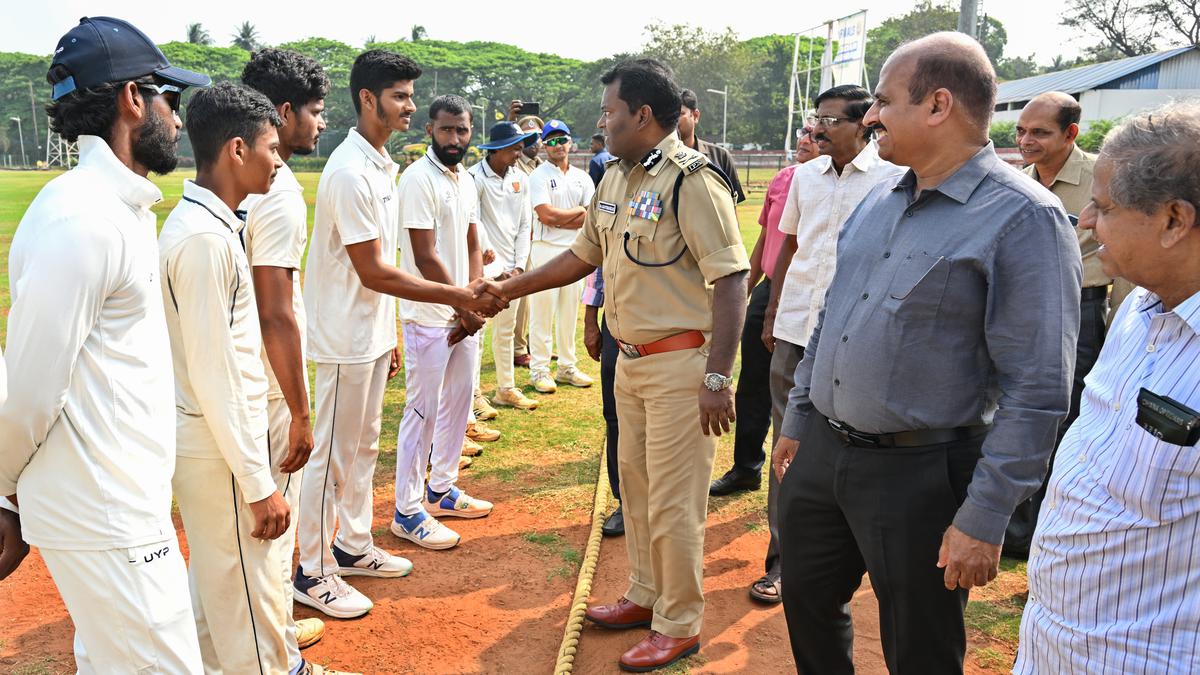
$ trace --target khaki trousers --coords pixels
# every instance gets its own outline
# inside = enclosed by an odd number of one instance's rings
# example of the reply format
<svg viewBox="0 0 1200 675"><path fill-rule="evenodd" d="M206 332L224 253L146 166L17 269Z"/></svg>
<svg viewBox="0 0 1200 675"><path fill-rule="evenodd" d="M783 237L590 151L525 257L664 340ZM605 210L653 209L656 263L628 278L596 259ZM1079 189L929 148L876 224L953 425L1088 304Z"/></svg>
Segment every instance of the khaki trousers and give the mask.
<svg viewBox="0 0 1200 675"><path fill-rule="evenodd" d="M620 431L618 457L631 582L625 597L639 606L653 608L652 630L678 639L699 634L703 612L703 548L708 491L716 445L716 437L704 436L699 427L698 394L705 373L707 354L695 348L631 359L622 354L618 359L615 394Z"/></svg>
<svg viewBox="0 0 1200 675"><path fill-rule="evenodd" d="M290 672L285 636L291 611L292 592L282 573L281 558L290 553L293 540L287 534L269 542L253 538L254 517L224 459L178 457L172 483L189 546L189 580L202 661L206 674L274 674Z"/></svg>

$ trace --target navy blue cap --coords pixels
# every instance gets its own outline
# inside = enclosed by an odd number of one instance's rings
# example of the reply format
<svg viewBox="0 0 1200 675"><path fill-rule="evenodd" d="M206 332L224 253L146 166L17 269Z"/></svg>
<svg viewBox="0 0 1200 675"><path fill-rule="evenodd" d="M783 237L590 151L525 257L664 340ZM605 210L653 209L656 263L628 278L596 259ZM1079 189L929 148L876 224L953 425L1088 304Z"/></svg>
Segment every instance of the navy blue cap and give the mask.
<svg viewBox="0 0 1200 675"><path fill-rule="evenodd" d="M489 130L488 143L477 146L482 150L496 150L509 147L519 142L523 142L523 147L528 147L533 144L538 135L537 131L524 132L513 122L504 121L496 124Z"/></svg>
<svg viewBox="0 0 1200 675"><path fill-rule="evenodd" d="M546 123L541 132L541 137L544 141L551 133L561 132L569 136L571 135L569 127L563 122L557 119L552 119Z"/></svg>
<svg viewBox="0 0 1200 675"><path fill-rule="evenodd" d="M167 83L184 88L191 86L208 87L212 80L206 75L171 66L162 52L146 35L126 21L109 17L83 17L79 24L61 38L53 55L52 65L63 65L71 75L53 85L52 99L56 100L76 89L85 89L112 82L125 82L154 74Z"/></svg>

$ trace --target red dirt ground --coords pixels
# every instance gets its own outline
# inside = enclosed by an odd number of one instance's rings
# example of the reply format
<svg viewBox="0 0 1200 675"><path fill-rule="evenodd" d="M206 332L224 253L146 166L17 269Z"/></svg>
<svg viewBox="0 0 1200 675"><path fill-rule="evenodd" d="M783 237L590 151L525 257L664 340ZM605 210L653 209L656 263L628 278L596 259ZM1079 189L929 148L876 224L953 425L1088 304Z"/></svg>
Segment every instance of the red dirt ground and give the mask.
<svg viewBox="0 0 1200 675"><path fill-rule="evenodd" d="M377 489L376 534L379 545L412 558L414 574L401 580L350 578L351 582L375 601L375 609L363 619L348 621L328 619L326 639L304 652L307 659L341 669L369 673L547 673L552 671L575 581L575 566L568 573L559 552L528 540L527 533L557 534L568 545L581 553L587 535L586 512L552 513L543 500L521 496L510 482L480 481L471 490L497 501L497 511L487 519L452 523L464 537L462 546L447 552L426 551L399 541L385 530L391 514L390 489ZM749 525L758 518L713 513L706 545L706 613L701 656L687 662L692 673L794 673L781 607L765 608L750 601L744 589L759 576L766 531ZM0 673L72 673L72 626L40 557L34 552L4 585L0 603ZM620 653L641 638L638 632L611 632L585 627L574 672L585 674L618 672L615 663ZM853 602L857 622L856 659L860 674L886 673L878 640L877 607L866 585ZM593 596L607 602L622 593L627 575L623 539L604 540ZM296 606L299 618L317 615L311 609ZM971 663L967 672L986 672Z"/></svg>

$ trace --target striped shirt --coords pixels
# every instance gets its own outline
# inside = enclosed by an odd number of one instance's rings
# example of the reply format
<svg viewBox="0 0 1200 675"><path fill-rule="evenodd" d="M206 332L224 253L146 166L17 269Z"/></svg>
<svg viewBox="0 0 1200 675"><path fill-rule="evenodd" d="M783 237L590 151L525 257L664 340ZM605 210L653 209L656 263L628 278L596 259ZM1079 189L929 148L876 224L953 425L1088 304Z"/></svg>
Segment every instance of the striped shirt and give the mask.
<svg viewBox="0 0 1200 675"><path fill-rule="evenodd" d="M1016 673L1160 673L1200 671L1200 449L1164 443L1136 424L1139 388L1169 397L1195 410L1200 405L1200 292L1167 312L1156 295L1139 287L1120 308L1095 367L1086 378L1080 415L1060 445L1028 566L1029 595L1022 623Z"/></svg>

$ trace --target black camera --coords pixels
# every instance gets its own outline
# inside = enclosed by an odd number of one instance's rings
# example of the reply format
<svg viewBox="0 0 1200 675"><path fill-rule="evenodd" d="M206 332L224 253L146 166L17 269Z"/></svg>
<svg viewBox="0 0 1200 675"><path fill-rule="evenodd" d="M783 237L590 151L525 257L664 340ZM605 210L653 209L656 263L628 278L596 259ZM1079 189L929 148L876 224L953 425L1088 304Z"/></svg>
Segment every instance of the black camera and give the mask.
<svg viewBox="0 0 1200 675"><path fill-rule="evenodd" d="M1138 396L1138 406L1137 423L1149 433L1167 443L1182 446L1193 446L1200 442L1200 413L1168 397L1156 394L1142 387Z"/></svg>

